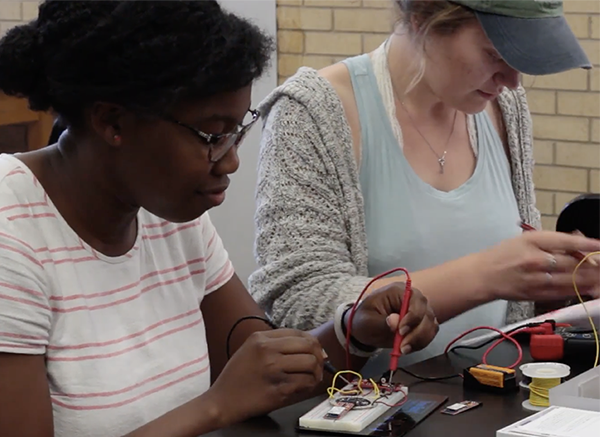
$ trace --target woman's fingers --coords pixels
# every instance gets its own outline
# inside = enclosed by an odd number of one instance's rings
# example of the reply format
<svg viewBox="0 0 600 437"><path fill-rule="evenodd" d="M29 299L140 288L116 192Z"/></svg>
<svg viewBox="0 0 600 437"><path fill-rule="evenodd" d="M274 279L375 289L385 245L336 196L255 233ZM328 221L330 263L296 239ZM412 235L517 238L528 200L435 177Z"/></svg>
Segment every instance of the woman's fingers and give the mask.
<svg viewBox="0 0 600 437"><path fill-rule="evenodd" d="M600 240L593 239L582 236L558 232L544 231L538 231L536 232L529 232L523 235L526 239L540 249L546 252L569 252L574 251L591 252L600 251Z"/></svg>

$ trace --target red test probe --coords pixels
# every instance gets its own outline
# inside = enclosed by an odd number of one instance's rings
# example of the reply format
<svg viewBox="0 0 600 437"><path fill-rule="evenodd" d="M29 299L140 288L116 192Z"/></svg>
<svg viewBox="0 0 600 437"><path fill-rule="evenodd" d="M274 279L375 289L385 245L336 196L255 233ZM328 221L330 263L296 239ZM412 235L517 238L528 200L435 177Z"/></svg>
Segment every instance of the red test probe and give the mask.
<svg viewBox="0 0 600 437"><path fill-rule="evenodd" d="M400 317L399 324L408 312L412 290L411 279L408 270L400 267L382 273L371 279L367 285L364 288L357 299L354 303L349 312L346 334L346 360L347 368L351 369L351 363L349 349L351 341L351 332L354 314L364 295L372 284L378 280L398 271L402 271L406 275L405 286L405 290L399 315ZM390 368L391 372L390 379L390 383L394 372L397 368L398 357L401 355L400 348L403 338L396 329L393 347L392 356L390 362Z"/></svg>
<svg viewBox="0 0 600 437"><path fill-rule="evenodd" d="M394 373L398 367L398 358L402 355L401 350L401 344L403 340L403 336L400 333L398 328L395 334L393 346L390 359L390 363L389 367L390 373L390 377L389 381L392 382ZM411 280L407 277L404 295L402 300L402 304L399 316L399 325L406 315L408 311L412 292Z"/></svg>

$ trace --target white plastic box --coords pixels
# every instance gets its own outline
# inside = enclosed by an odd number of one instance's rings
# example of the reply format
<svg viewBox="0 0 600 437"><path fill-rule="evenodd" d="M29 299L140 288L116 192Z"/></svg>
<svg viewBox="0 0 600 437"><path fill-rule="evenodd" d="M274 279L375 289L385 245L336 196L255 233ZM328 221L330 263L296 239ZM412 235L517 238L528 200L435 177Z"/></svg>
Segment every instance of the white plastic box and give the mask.
<svg viewBox="0 0 600 437"><path fill-rule="evenodd" d="M584 410L600 412L600 365L554 388L549 391L549 400L551 406L559 406L579 409Z"/></svg>

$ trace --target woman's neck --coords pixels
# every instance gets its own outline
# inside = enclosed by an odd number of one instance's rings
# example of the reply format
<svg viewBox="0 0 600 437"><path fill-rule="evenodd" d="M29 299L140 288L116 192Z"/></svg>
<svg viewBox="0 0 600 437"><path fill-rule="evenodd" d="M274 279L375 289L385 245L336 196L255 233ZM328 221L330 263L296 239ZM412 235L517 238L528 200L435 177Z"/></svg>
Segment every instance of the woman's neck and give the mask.
<svg viewBox="0 0 600 437"><path fill-rule="evenodd" d="M38 178L60 213L77 234L95 249L108 256L119 256L129 251L134 245L137 235L136 216L139 208L125 201L123 193L118 192L116 180L106 177L112 173L104 171L106 162L97 152L91 153L92 148L101 149L99 144L88 144L87 140L75 138L67 131L57 145L40 150L41 154L37 157L32 157L33 165L38 168Z"/></svg>
<svg viewBox="0 0 600 437"><path fill-rule="evenodd" d="M419 72L419 64L416 62L422 55L416 51L407 31L395 32L390 38L388 54L388 67L396 99L400 103L416 118L421 118L439 120L445 120L455 113L455 109L447 105L434 93L424 77L410 89L408 89L413 79Z"/></svg>

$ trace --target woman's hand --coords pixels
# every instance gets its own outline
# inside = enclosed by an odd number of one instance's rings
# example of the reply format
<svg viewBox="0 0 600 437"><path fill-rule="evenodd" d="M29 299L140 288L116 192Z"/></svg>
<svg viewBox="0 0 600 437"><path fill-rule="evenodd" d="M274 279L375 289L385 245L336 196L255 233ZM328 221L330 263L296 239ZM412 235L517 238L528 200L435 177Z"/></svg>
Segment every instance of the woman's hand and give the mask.
<svg viewBox="0 0 600 437"><path fill-rule="evenodd" d="M489 287L495 299L545 301L571 298L575 296L572 280L572 273L580 261L568 253L578 251L586 253L600 251L600 241L577 235L546 231L531 231L506 241L482 253L477 259L477 265L473 267L473 274L480 272L483 287ZM576 280L579 291L583 294L593 294L600 286L600 268L587 262L578 269Z"/></svg>
<svg viewBox="0 0 600 437"><path fill-rule="evenodd" d="M434 338L439 330L439 325L433 311L428 302L427 298L418 290L413 288L409 306L409 310L403 319L399 320L399 312L401 308L406 283L396 282L376 290L369 294L361 303L356 310L353 320L351 331L353 337L361 343L370 346L387 348L392 347L397 329L404 337L401 345L402 353L405 354L425 348ZM348 312L346 322L348 321Z"/></svg>
<svg viewBox="0 0 600 437"><path fill-rule="evenodd" d="M209 391L209 395L215 404L221 418L221 427L256 416L268 413L296 401L310 393L323 380L323 350L317 338L308 333L289 329L279 329L270 331L256 332L250 336L231 358Z"/></svg>

